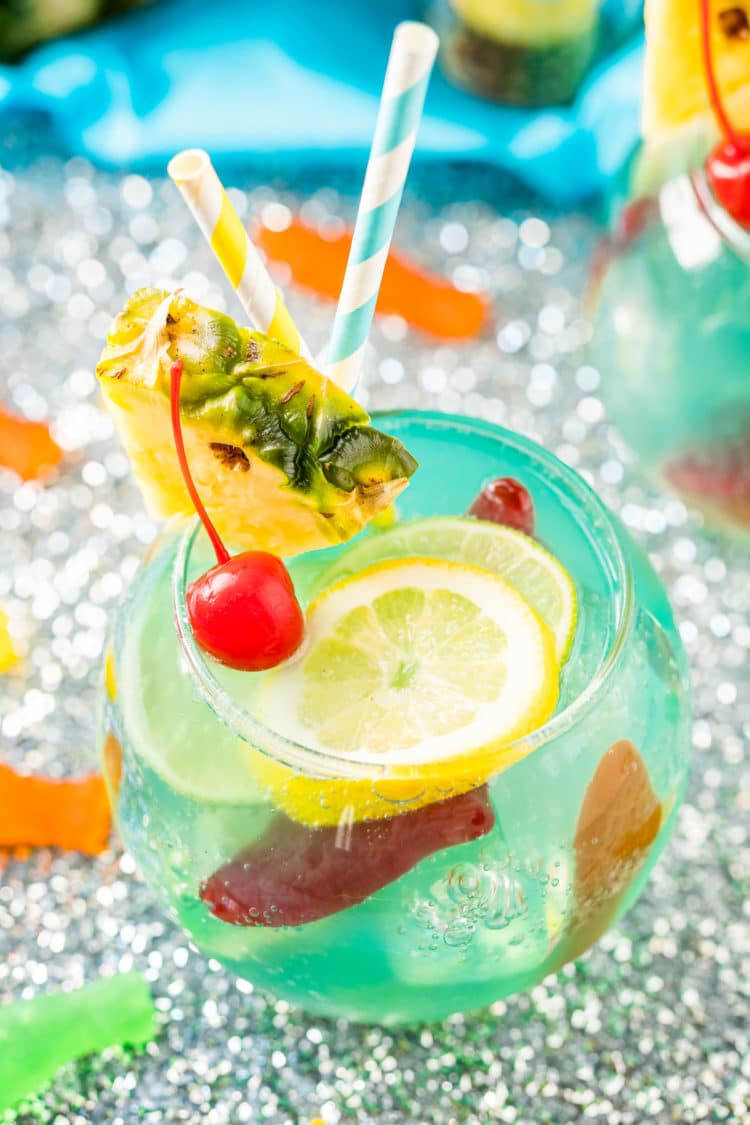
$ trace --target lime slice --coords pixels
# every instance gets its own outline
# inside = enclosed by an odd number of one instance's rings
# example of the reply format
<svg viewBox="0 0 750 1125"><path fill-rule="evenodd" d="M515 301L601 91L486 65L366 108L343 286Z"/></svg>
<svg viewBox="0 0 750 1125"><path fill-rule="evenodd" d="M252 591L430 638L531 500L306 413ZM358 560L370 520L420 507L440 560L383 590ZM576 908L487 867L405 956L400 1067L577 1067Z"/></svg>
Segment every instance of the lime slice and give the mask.
<svg viewBox="0 0 750 1125"><path fill-rule="evenodd" d="M129 621L117 666L111 663L110 680L116 686L118 701L131 749L174 790L203 804L254 804L263 802L263 795L253 768L253 756L244 742L226 726L217 722L214 715L197 696L190 675L178 674L182 659L178 637L172 620L170 574L168 567L149 589L149 601Z"/></svg>
<svg viewBox="0 0 750 1125"><path fill-rule="evenodd" d="M381 534L365 538L344 553L322 577L318 588L323 589L380 561L413 556L444 559L482 568L500 577L516 590L552 631L558 663L562 664L570 650L577 617L577 599L573 579L557 560L534 540L516 530L497 524L466 517L435 517L401 524Z"/></svg>
<svg viewBox="0 0 750 1125"><path fill-rule="evenodd" d="M327 590L308 610L306 651L300 660L269 673L261 697L264 721L292 739L345 759L407 764L420 770L441 760L474 757L493 751L529 733L551 716L557 702L559 670L550 631L516 591L495 575L470 565L425 558L381 562Z"/></svg>

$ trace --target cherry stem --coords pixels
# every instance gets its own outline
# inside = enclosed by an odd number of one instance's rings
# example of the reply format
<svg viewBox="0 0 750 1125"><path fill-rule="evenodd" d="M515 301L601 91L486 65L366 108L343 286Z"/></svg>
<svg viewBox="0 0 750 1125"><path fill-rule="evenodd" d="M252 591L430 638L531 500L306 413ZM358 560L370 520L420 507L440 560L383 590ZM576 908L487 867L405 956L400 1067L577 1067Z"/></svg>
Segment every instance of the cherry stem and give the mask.
<svg viewBox="0 0 750 1125"><path fill-rule="evenodd" d="M213 546L219 564L227 563L231 557L226 549L201 500L194 483L188 464L183 437L180 414L180 390L183 371L183 360L177 360L170 369L170 387L171 417L174 440L179 464L186 487L198 515L204 526Z"/></svg>
<svg viewBox="0 0 750 1125"><path fill-rule="evenodd" d="M726 139L730 141L735 146L739 153L748 153L747 142L736 133L726 113L718 87L712 59L711 47L710 0L700 0L702 45L704 61L710 101L715 114L719 122Z"/></svg>

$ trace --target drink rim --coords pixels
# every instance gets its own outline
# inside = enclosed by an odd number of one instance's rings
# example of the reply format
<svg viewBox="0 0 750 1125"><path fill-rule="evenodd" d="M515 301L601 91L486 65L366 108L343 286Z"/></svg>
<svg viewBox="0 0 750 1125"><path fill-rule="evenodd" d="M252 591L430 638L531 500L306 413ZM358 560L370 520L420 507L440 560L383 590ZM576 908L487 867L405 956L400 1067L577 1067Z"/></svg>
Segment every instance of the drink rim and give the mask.
<svg viewBox="0 0 750 1125"><path fill-rule="evenodd" d="M389 422L414 420L433 428L457 428L487 436L515 449L531 462L546 487L556 493L560 503L569 508L584 508L589 512L600 562L607 568L614 591L614 635L606 653L590 682L566 707L552 715L541 727L503 747L503 759L517 761L574 728L597 705L618 665L630 631L634 615L634 586L630 564L624 553L614 516L580 474L534 441L485 420L434 411L409 409L373 412L373 418L387 430ZM408 777L429 780L431 763L385 762L379 758L353 760L295 742L262 723L220 683L196 641L188 617L185 597L191 552L202 527L197 519L181 536L172 569L172 597L178 641L200 695L221 722L257 750L307 776L357 780ZM444 768L445 759L435 759L434 766Z"/></svg>

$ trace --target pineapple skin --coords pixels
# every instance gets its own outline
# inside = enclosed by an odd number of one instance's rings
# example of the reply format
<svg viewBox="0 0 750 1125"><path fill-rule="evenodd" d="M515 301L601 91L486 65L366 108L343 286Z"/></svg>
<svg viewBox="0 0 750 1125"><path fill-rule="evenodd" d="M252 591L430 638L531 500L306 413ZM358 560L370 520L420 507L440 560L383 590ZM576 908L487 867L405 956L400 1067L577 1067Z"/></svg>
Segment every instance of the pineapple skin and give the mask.
<svg viewBox="0 0 750 1125"><path fill-rule="evenodd" d="M170 416L170 366L178 359L184 363L180 406L186 452L199 493L221 536L236 547L263 549L285 557L346 541L392 503L416 468L416 462L399 441L370 427L368 413L342 390L279 342L237 325L228 315L200 306L183 295L143 288L132 296L114 322L97 369L100 387L151 512L161 518L191 516L194 510L182 478L174 446Z"/></svg>

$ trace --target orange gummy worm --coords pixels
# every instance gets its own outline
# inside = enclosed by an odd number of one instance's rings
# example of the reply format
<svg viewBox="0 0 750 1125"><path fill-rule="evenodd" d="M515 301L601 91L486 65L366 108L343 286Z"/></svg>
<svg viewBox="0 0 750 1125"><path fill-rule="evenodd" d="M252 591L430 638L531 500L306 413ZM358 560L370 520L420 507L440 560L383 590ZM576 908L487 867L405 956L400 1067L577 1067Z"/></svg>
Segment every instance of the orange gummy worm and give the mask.
<svg viewBox="0 0 750 1125"><path fill-rule="evenodd" d="M647 766L632 741L623 739L614 743L603 755L586 790L579 815L574 841L575 867L571 924L556 951L549 971L557 971L563 964L580 956L604 934L612 922L628 889L643 865L663 822L665 811L652 785Z"/></svg>
<svg viewBox="0 0 750 1125"><path fill-rule="evenodd" d="M0 763L0 847L15 847L21 845L40 847L57 847L96 856L107 847L111 822L110 806L103 778L98 773L79 778L59 780L46 777L20 774L9 765Z"/></svg>
<svg viewBox="0 0 750 1125"><path fill-rule="evenodd" d="M0 467L10 469L15 472L24 480L40 479L48 476L62 458L63 452L50 435L49 427L46 423L32 421L12 413L0 405Z"/></svg>
<svg viewBox="0 0 750 1125"><path fill-rule="evenodd" d="M104 776L110 796L110 805L113 805L119 791L123 769L121 743L110 730L105 737L103 752L103 764Z"/></svg>
<svg viewBox="0 0 750 1125"><path fill-rule="evenodd" d="M411 325L431 335L448 340L470 339L478 335L490 315L490 301L487 294L461 291L446 279L425 270L400 251L392 248L388 257L376 306L377 313L401 316ZM292 281L320 296L337 300L341 291L352 235L351 229L333 237L325 236L296 217L284 230L273 230L261 224L253 231L253 238L271 261L284 262L291 268Z"/></svg>

